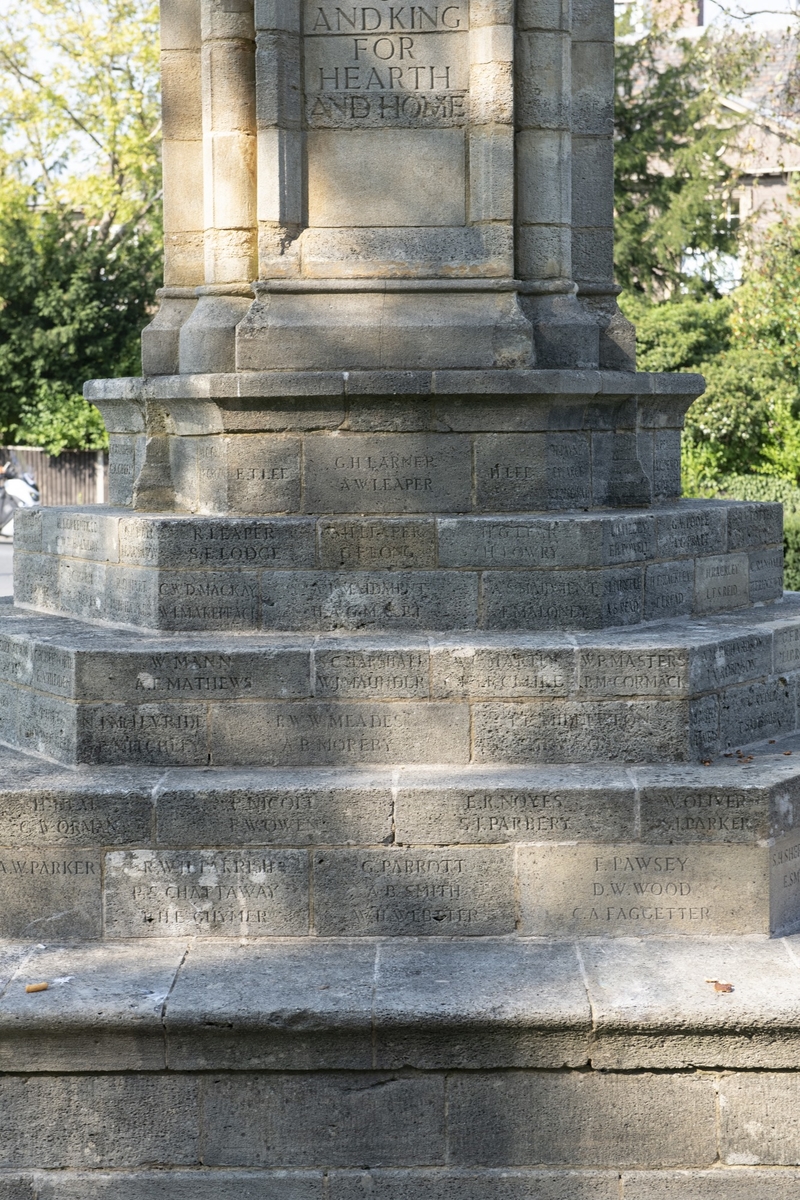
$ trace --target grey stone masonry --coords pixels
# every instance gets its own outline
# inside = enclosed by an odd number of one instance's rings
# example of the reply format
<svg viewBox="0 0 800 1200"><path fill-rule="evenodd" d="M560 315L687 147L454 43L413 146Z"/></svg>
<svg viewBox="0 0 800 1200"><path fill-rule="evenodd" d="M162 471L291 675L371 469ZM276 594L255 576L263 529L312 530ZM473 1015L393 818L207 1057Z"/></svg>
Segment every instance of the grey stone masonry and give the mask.
<svg viewBox="0 0 800 1200"><path fill-rule="evenodd" d="M346 373L273 371L242 374L92 381L85 395L102 410L110 435L109 495L112 503L146 511L165 510L226 514L480 512L646 505L680 495L680 432L686 410L702 389L702 377L606 371L351 371Z"/></svg>
<svg viewBox="0 0 800 1200"><path fill-rule="evenodd" d="M293 765L289 756L271 768L83 766L69 772L37 757L0 749L0 766L7 768L0 794L0 938L36 938L42 929L61 939L309 938L389 936L644 937L786 933L800 924L800 736L796 733L747 752L728 752L704 763L633 766L592 761L584 765L445 764L446 749L434 766L313 767Z"/></svg>
<svg viewBox="0 0 800 1200"><path fill-rule="evenodd" d="M773 601L782 597L782 539L780 506L761 503L687 501L646 510L443 516L432 510L367 517L356 511L346 516L207 517L130 514L126 509L50 509L21 511L17 524L15 591L17 605L92 621L170 631L250 631L599 630L682 616L708 616ZM432 491L439 487L438 476L428 478Z"/></svg>
<svg viewBox="0 0 800 1200"><path fill-rule="evenodd" d="M527 763L688 761L793 732L798 726L800 599L791 597L780 605L706 617L687 630L678 620L600 634L303 635L195 635L163 639L9 609L0 620L0 738L9 744L69 763L293 766L425 763Z"/></svg>

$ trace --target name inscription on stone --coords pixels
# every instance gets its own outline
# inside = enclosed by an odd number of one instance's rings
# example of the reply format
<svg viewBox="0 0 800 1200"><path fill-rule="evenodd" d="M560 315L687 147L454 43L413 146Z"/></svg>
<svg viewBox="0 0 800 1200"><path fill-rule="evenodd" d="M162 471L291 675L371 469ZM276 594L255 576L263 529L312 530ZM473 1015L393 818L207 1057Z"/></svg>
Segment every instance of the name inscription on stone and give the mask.
<svg viewBox="0 0 800 1200"><path fill-rule="evenodd" d="M715 845L711 854L705 847L618 844L614 845L536 845L518 849L518 858L523 932L530 935L657 935L766 932L766 859L760 847Z"/></svg>
<svg viewBox="0 0 800 1200"><path fill-rule="evenodd" d="M232 851L162 851L138 850L109 853L106 858L106 927L109 934L119 936L163 936L187 934L211 936L251 935L302 935L308 933L308 877L306 852L298 850L249 854Z"/></svg>
<svg viewBox="0 0 800 1200"><path fill-rule="evenodd" d="M455 852L443 850L405 851L386 850L330 851L317 853L314 862L316 932L321 936L390 934L425 935L432 934L483 935L511 933L515 927L511 853L505 849L466 849Z"/></svg>
<svg viewBox="0 0 800 1200"><path fill-rule="evenodd" d="M469 65L468 5L462 0L433 4L391 4L378 0L372 6L307 2L304 11L305 112L308 128L421 127L452 127L466 124L468 112Z"/></svg>

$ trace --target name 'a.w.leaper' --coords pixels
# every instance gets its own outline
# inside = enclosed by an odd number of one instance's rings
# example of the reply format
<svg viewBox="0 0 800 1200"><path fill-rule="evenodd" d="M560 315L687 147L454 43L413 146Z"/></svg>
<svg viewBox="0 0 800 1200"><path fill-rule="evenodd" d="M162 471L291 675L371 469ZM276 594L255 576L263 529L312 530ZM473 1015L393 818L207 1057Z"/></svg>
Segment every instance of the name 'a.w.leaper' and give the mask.
<svg viewBox="0 0 800 1200"><path fill-rule="evenodd" d="M110 433L107 505L21 512L16 519L15 602L0 609L0 1106L0 1196L73 1200L781 1200L798 1190L800 1073L800 737L800 600L783 592L780 506L680 499L680 429L701 377L635 373L635 332L618 311L612 271L613 3L600 0L451 0L337 5L318 0L163 0L162 32L165 277L154 318L142 335L143 376L87 383Z"/></svg>

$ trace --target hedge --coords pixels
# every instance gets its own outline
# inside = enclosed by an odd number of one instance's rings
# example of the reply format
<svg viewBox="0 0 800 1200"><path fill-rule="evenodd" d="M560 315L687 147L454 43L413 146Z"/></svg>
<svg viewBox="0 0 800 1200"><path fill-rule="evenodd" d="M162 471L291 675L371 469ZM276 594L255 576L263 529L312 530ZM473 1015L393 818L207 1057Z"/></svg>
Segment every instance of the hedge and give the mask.
<svg viewBox="0 0 800 1200"><path fill-rule="evenodd" d="M785 566L784 585L787 590L800 590L800 489L787 481L772 477L756 475L729 475L719 477L714 484L714 491L717 496L740 500L780 501L784 507L784 550Z"/></svg>

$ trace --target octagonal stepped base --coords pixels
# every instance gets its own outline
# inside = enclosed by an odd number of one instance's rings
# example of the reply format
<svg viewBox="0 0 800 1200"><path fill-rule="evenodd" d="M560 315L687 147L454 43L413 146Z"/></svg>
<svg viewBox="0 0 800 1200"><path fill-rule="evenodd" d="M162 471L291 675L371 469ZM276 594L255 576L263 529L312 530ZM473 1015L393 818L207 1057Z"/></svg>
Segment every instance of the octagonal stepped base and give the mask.
<svg viewBox="0 0 800 1200"><path fill-rule="evenodd" d="M704 616L771 602L781 597L783 561L780 504L687 500L648 509L454 515L432 501L430 507L401 515L277 516L270 518L169 516L106 508L23 510L16 519L15 602L31 609L117 625L167 631L272 631L571 630L622 627L670 617Z"/></svg>
<svg viewBox="0 0 800 1200"><path fill-rule="evenodd" d="M223 770L86 767L71 771L6 750L0 756L0 936L39 939L290 937L322 939L339 936L668 936L782 933L800 928L800 735L716 761L709 766L429 767L362 770Z"/></svg>
<svg viewBox="0 0 800 1200"><path fill-rule="evenodd" d="M784 602L688 622L675 621L601 633L257 635L187 634L165 637L108 629L4 606L0 611L0 740L66 763L246 766L356 766L418 763L483 764L610 761L641 762L689 761L792 732L798 727L797 667L800 660L800 596L788 593Z"/></svg>
<svg viewBox="0 0 800 1200"><path fill-rule="evenodd" d="M299 1200L532 1200L788 1200L800 1183L797 1111L800 1058L800 952L795 939L725 938L662 941L386 940L299 942L119 942L108 945L0 943L0 1101L3 1113L0 1194L13 1200ZM26 985L45 981L48 991L29 994Z"/></svg>

